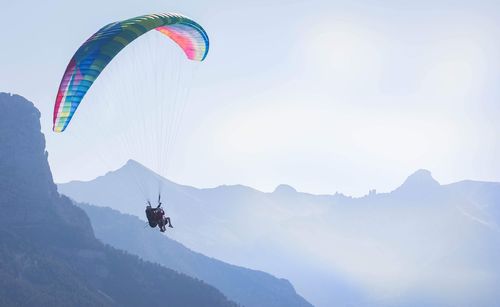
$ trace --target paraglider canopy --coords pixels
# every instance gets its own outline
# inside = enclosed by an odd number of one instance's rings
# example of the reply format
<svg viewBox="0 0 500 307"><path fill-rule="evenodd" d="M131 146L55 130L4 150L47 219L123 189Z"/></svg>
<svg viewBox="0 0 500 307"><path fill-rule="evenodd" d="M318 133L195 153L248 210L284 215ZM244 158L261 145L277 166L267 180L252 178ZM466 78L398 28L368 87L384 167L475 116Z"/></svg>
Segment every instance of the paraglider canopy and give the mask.
<svg viewBox="0 0 500 307"><path fill-rule="evenodd" d="M207 34L199 24L185 16L178 14L167 13L165 14L157 14L145 15L109 24L102 28L85 41L72 57L61 80L54 107L53 118L53 131L58 132L64 131L68 125L80 103L93 83L104 69L120 51L137 38L149 31L154 29L169 37L183 50L188 59L196 61L203 61L207 55L209 47L209 42Z"/></svg>

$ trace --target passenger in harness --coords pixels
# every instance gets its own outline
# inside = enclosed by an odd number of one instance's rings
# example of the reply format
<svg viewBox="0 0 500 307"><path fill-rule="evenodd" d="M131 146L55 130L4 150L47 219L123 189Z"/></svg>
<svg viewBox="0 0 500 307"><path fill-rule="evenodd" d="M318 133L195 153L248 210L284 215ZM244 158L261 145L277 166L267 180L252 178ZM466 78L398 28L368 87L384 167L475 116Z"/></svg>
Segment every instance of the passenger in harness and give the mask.
<svg viewBox="0 0 500 307"><path fill-rule="evenodd" d="M160 195L158 199L158 204L156 208L153 208L150 202L151 201L147 201L147 205L145 211L148 222L150 227L155 228L157 225L162 233L166 231L166 226L173 228L172 223L171 225L170 217L166 217L164 211L161 207L162 204L160 200Z"/></svg>

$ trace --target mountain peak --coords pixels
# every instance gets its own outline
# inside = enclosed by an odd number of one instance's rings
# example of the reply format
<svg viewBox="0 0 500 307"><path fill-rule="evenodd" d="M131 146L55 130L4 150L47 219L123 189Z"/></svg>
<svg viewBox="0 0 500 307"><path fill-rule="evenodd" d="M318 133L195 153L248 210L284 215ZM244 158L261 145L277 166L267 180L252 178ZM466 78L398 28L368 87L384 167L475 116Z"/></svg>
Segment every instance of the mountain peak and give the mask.
<svg viewBox="0 0 500 307"><path fill-rule="evenodd" d="M428 181L432 181L437 183L437 181L432 177L432 173L428 170L424 169L419 169L408 177L406 181L411 180Z"/></svg>
<svg viewBox="0 0 500 307"><path fill-rule="evenodd" d="M143 165L136 161L132 159L131 159L127 160L127 161L123 167L144 167Z"/></svg>
<svg viewBox="0 0 500 307"><path fill-rule="evenodd" d="M158 175L154 171L145 166L139 162L135 160L131 159L129 159L123 166L116 170L117 171L123 170L135 172L148 173L148 174L151 173L155 175Z"/></svg>
<svg viewBox="0 0 500 307"><path fill-rule="evenodd" d="M405 181L397 190L418 191L432 189L436 187L440 186L439 182L434 179L430 171L425 169L419 169L408 177Z"/></svg>
<svg viewBox="0 0 500 307"><path fill-rule="evenodd" d="M284 184L281 184L277 186L273 192L273 194L288 194L297 193L297 191L292 186Z"/></svg>

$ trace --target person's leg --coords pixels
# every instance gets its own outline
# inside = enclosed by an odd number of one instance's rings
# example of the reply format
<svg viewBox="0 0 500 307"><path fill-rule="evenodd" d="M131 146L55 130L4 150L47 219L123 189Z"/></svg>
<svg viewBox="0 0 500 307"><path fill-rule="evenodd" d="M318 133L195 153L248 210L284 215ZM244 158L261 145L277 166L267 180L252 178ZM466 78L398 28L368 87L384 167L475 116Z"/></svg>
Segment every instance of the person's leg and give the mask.
<svg viewBox="0 0 500 307"><path fill-rule="evenodd" d="M170 217L166 217L165 221L166 219L166 222L167 226L168 224L168 227L173 228L172 224L171 223Z"/></svg>
<svg viewBox="0 0 500 307"><path fill-rule="evenodd" d="M161 231L164 232L166 230L165 226L165 222L164 218L161 218L159 222L159 226Z"/></svg>

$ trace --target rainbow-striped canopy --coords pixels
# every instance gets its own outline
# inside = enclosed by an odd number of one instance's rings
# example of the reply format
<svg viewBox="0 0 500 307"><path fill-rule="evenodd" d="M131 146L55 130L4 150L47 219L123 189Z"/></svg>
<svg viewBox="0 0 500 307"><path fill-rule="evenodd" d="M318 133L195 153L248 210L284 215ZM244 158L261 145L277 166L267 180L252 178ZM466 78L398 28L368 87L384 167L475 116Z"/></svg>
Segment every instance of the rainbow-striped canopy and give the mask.
<svg viewBox="0 0 500 307"><path fill-rule="evenodd" d="M80 46L69 62L61 81L54 106L53 121L53 131L60 132L65 130L83 98L90 87L107 65L124 47L143 34L154 29L169 37L182 48L188 59L198 61L203 61L208 53L209 41L207 34L199 24L188 18L179 14L167 13L146 15L108 24L94 34Z"/></svg>

